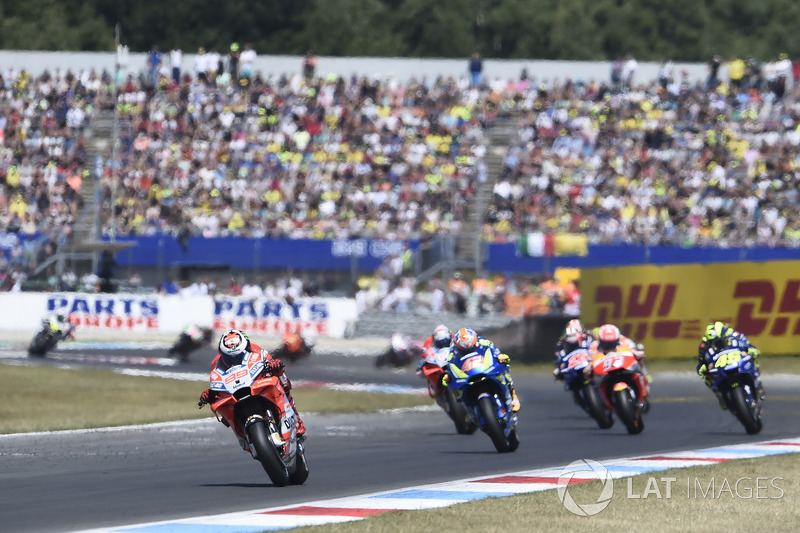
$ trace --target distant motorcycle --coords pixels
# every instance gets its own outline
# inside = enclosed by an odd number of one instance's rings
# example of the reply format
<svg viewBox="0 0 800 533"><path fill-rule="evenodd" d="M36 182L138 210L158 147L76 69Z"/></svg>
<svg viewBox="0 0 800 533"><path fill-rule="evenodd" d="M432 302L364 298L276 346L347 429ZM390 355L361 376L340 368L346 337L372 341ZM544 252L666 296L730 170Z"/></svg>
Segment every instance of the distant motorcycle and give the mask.
<svg viewBox="0 0 800 533"><path fill-rule="evenodd" d="M273 351L272 355L277 358L295 363L302 359L309 357L312 351L314 344L313 342L305 338L299 333L294 332L285 334L281 345Z"/></svg>
<svg viewBox="0 0 800 533"><path fill-rule="evenodd" d="M471 419L463 403L457 401L453 392L442 385L442 378L445 373L444 369L449 352L449 347L437 349L431 347L426 349L422 356L422 361L416 373L426 379L429 394L435 401L448 415L454 423L458 434L472 434L477 430L477 426Z"/></svg>
<svg viewBox="0 0 800 533"><path fill-rule="evenodd" d="M612 414L605 406L602 396L592 378L591 353L586 349L577 349L566 355L559 370L560 375L564 381L564 389L572 392L575 403L579 406L595 420L600 428L605 429L610 428L614 421Z"/></svg>
<svg viewBox="0 0 800 533"><path fill-rule="evenodd" d="M408 336L401 333L394 333L390 339L390 345L387 351L379 355L376 359L375 363L378 368L385 366L402 367L407 366L413 362L419 360L424 350L422 343L412 339Z"/></svg>
<svg viewBox="0 0 800 533"><path fill-rule="evenodd" d="M475 351L448 361L446 371L450 377L449 389L454 392L457 398L466 408L472 422L488 435L497 451L501 453L516 451L520 443L517 431L517 415L512 408L512 394L503 377L506 371L506 366L498 362L490 348L479 346Z"/></svg>
<svg viewBox="0 0 800 533"><path fill-rule="evenodd" d="M594 361L592 370L599 390L609 413L614 412L626 427L629 434L639 434L644 428L643 414L645 410L647 391L646 377L640 372L638 361L632 352L621 348L619 351L611 352Z"/></svg>
<svg viewBox="0 0 800 533"><path fill-rule="evenodd" d="M213 330L209 328L195 325L191 325L183 331L173 345L168 349L168 355L172 357L177 356L181 363L188 362L190 354L204 346L209 345L213 335Z"/></svg>
<svg viewBox="0 0 800 533"><path fill-rule="evenodd" d="M762 404L761 396L755 385L755 365L750 355L738 349L728 349L722 351L714 356L713 364L709 365L708 375L713 387L720 391L729 410L742 424L748 434L758 434L762 428L761 414Z"/></svg>
<svg viewBox="0 0 800 533"><path fill-rule="evenodd" d="M243 439L253 458L259 461L269 477L276 486L304 483L309 475L308 463L305 458L304 439L298 437L296 432L297 416L285 392L280 378L270 374L260 353L252 353L239 365L235 365L226 370L215 368L210 375L210 389L217 393L217 397L210 405L217 418Z"/></svg>
<svg viewBox="0 0 800 533"><path fill-rule="evenodd" d="M43 320L41 329L35 335L28 347L28 355L32 357L44 357L48 352L53 350L61 340L74 338L74 326L69 321L62 317L53 319Z"/></svg>

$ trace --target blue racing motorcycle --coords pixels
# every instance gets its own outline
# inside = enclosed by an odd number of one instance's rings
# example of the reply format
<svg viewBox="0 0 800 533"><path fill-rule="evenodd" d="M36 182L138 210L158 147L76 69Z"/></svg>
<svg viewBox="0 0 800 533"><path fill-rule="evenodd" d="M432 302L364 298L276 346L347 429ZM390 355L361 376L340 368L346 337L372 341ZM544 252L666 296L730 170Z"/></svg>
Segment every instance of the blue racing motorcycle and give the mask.
<svg viewBox="0 0 800 533"><path fill-rule="evenodd" d="M735 348L724 350L713 356L713 363L709 365L708 378L712 384L712 388L720 392L728 408L744 426L748 434L758 434L762 428L761 414L762 404L762 398L757 386L757 370L751 356L745 352Z"/></svg>
<svg viewBox="0 0 800 533"><path fill-rule="evenodd" d="M485 346L479 346L476 350L460 357L451 357L446 366L446 371L450 378L449 386L459 402L463 403L472 422L488 434L498 452L504 453L516 450L519 444L516 426L518 418L512 407L511 391L505 380L506 366L498 362L492 350Z"/></svg>
<svg viewBox="0 0 800 533"><path fill-rule="evenodd" d="M612 427L614 421L611 411L606 408L602 396L592 378L592 356L588 350L583 348L575 350L563 357L557 373L564 380L564 389L572 392L575 403L579 406L595 420L600 428L605 429Z"/></svg>

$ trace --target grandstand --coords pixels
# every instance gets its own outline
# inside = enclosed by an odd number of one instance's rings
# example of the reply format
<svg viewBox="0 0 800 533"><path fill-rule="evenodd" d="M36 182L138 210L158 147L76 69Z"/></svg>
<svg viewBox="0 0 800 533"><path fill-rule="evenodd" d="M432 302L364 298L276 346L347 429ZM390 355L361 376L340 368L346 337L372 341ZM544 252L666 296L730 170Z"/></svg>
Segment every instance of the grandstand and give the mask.
<svg viewBox="0 0 800 533"><path fill-rule="evenodd" d="M437 254L416 253L414 272L421 282L461 269L483 276L487 263L487 243L516 242L521 236L545 232L585 234L591 244L796 247L800 242L796 176L798 115L792 89L779 98L767 80L755 79L745 88L701 83L696 72L676 77L666 86L645 77L631 89L616 88L602 80L493 78L479 88L471 88L464 77L401 81L392 76L326 77L307 81L298 75L254 77L240 84L224 79L205 85L188 76L177 85L164 76L154 88L135 73L122 80L114 116L114 86L110 72L85 70L76 73L50 72L36 76L8 71L12 88L3 91L6 176L3 203L12 206L0 229L13 234L25 224L29 246L12 260L27 277L41 279L39 287L57 288L65 272L97 269L99 249L116 249L137 236L167 235L182 243L209 237L335 239L376 238L433 244ZM159 285L165 273L162 266L141 269L148 285ZM14 123L22 118L26 127L24 138ZM8 150L13 145L23 150L21 159ZM13 287L7 269L4 289Z"/></svg>

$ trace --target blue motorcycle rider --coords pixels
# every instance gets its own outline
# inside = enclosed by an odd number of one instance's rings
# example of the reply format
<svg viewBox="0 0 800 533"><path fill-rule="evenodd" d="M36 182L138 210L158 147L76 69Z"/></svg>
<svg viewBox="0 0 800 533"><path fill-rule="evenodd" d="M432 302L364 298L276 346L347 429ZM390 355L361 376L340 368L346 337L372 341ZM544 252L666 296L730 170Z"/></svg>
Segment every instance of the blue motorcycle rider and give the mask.
<svg viewBox="0 0 800 533"><path fill-rule="evenodd" d="M763 400L765 396L765 391L760 381L759 362L760 351L752 345L744 334L719 321L709 323L698 347L698 356L697 373L703 378L705 385L711 389L717 397L723 409L727 409L724 399L719 391L715 389L707 374L709 367L718 353L726 349L737 349L750 355L755 367L755 384Z"/></svg>
<svg viewBox="0 0 800 533"><path fill-rule="evenodd" d="M557 341L555 353L555 366L553 373L556 379L563 380L564 378L561 372L564 365L568 363L566 356L578 349L588 349L593 341L591 334L584 329L582 324L579 319L571 319L564 332Z"/></svg>
<svg viewBox="0 0 800 533"><path fill-rule="evenodd" d="M512 396L512 411L517 412L521 409L521 405L515 390L512 378L508 369L510 358L507 354L501 353L498 347L491 341L479 335L472 328L460 328L453 336L453 340L448 357L448 363L454 359L458 359L467 354L473 352L490 350L493 355L498 362L506 366L506 371L503 376L505 383L509 388ZM442 384L448 388L450 381L450 375L446 373L442 379Z"/></svg>

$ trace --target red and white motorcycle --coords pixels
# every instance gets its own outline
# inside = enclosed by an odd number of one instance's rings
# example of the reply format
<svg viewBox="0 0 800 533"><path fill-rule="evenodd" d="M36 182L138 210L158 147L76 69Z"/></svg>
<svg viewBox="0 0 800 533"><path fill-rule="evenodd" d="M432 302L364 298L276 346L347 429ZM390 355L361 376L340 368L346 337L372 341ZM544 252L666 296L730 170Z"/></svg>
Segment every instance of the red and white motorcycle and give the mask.
<svg viewBox="0 0 800 533"><path fill-rule="evenodd" d="M216 393L216 399L211 402L211 408L219 421L233 430L255 460L259 461L274 484L278 486L305 483L309 473L308 465L305 458L304 439L298 437L296 432L297 416L286 393L281 379L270 374L260 353L250 353L240 365L235 365L226 370L215 368L211 373L209 388Z"/></svg>
<svg viewBox="0 0 800 533"><path fill-rule="evenodd" d="M456 399L452 391L442 385L442 377L444 376L450 347L439 348L429 347L422 353L422 360L416 373L426 379L429 394L435 401L448 415L454 423L458 434L474 434L478 427L472 422L464 405Z"/></svg>

